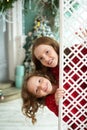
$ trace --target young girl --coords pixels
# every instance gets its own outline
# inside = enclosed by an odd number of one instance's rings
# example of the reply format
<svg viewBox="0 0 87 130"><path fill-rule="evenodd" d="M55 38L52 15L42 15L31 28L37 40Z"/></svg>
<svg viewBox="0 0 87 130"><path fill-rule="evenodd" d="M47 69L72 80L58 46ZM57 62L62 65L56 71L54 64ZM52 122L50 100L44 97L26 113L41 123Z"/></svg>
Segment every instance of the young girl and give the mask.
<svg viewBox="0 0 87 130"><path fill-rule="evenodd" d="M44 36L42 37L41 37L35 40L34 45L33 43L32 54L32 58L35 65L35 69L38 70L45 71L47 73L52 73L56 80L58 81L59 79L59 46L58 42L53 39L49 37Z"/></svg>
<svg viewBox="0 0 87 130"><path fill-rule="evenodd" d="M55 96L51 99L53 103L54 101L56 105L55 113L56 112L55 114L57 115L58 113L58 103L59 97L60 99L63 95L64 93L65 92L60 89L56 89L58 88L56 80L54 80L52 76L49 76L49 77L41 72L33 72L33 73L27 76L25 80L23 85L21 94L23 101L23 105L22 110L24 114L28 117L32 119L32 123L35 123L36 119L35 115L39 108L40 107L45 106L46 104L46 98L49 94L49 96L51 95Z"/></svg>

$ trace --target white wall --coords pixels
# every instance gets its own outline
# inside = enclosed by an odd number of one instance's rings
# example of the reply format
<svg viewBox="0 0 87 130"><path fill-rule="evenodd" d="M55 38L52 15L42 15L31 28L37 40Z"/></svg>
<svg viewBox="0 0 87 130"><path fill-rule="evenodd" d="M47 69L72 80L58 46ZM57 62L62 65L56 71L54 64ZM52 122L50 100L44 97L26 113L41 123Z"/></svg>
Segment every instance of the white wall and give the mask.
<svg viewBox="0 0 87 130"><path fill-rule="evenodd" d="M5 34L7 32L4 32L3 28L4 30L3 18L0 18L0 82L3 82L8 80L8 61L7 50L7 46L8 44L5 39L6 39Z"/></svg>

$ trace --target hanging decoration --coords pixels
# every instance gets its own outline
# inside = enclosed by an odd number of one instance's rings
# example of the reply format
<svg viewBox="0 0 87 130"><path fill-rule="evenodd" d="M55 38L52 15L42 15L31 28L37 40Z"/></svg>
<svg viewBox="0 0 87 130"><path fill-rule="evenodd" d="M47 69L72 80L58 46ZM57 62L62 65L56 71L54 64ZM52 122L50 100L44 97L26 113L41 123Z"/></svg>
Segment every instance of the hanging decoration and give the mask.
<svg viewBox="0 0 87 130"><path fill-rule="evenodd" d="M31 0L29 0L29 8L31 11Z"/></svg>
<svg viewBox="0 0 87 130"><path fill-rule="evenodd" d="M40 0L36 1L38 0L31 1L33 0L28 0L30 1L25 0L24 3L24 8L26 13L30 8L31 11L31 8L33 12L36 12L37 8L40 14L42 14L43 10L44 9L46 10L44 11L49 10L49 13L53 16L55 16L59 7L59 0ZM27 7L27 3L28 1L29 6L30 7ZM35 3L35 6L32 7L33 3ZM38 9L38 7L39 7L39 8Z"/></svg>
<svg viewBox="0 0 87 130"><path fill-rule="evenodd" d="M57 0L41 0L41 2L44 6L45 8L50 9L48 10L52 13L51 14L55 16L57 12L57 10L59 6L59 1Z"/></svg>

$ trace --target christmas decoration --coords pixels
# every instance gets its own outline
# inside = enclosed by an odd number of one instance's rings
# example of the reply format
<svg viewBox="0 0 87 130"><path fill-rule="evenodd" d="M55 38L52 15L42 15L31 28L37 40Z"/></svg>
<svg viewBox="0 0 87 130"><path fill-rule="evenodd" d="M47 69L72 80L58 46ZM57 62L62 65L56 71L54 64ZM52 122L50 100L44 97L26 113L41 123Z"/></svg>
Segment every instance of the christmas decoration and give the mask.
<svg viewBox="0 0 87 130"><path fill-rule="evenodd" d="M0 0L0 13L4 13L5 12L9 9L13 7L13 3L18 0Z"/></svg>
<svg viewBox="0 0 87 130"><path fill-rule="evenodd" d="M33 10L31 11L36 12L37 8L38 10L38 11L41 15L42 14L44 10L44 14L46 10L46 14L48 12L50 13L47 15L51 14L49 15L56 16L57 12L57 10L59 7L59 0L37 0L39 1L35 0L34 1L30 0L28 1L26 0L24 2L24 11L27 12L29 11L27 10ZM38 8L38 7L39 7L40 8Z"/></svg>
<svg viewBox="0 0 87 130"><path fill-rule="evenodd" d="M52 13L51 14L55 16L57 12L57 10L59 6L59 1L57 0L41 0L41 2L44 6L44 8L50 9L48 10Z"/></svg>
<svg viewBox="0 0 87 130"><path fill-rule="evenodd" d="M36 38L43 36L48 36L52 38L55 38L53 32L51 30L51 26L50 28L49 23L47 19L46 20L46 16L37 16L35 19L34 24L34 28L33 26L32 32L29 32L27 37L26 38L26 45L25 43L24 48L26 51L25 58L23 64L24 64L26 73L29 73L31 70L32 72L32 70L34 66L33 66L31 53L33 42Z"/></svg>
<svg viewBox="0 0 87 130"><path fill-rule="evenodd" d="M3 100L4 98L4 96L1 89L0 92L0 100Z"/></svg>

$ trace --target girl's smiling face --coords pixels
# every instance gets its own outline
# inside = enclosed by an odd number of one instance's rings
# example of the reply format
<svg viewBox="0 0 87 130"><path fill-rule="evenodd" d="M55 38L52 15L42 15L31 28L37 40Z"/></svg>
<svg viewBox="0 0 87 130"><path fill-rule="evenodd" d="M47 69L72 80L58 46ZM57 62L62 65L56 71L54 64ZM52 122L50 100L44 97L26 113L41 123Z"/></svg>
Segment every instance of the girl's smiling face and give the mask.
<svg viewBox="0 0 87 130"><path fill-rule="evenodd" d="M52 68L57 66L58 62L58 55L52 46L48 45L46 45L42 44L42 45L37 46L34 51L35 58L36 57L44 66L48 67L52 67Z"/></svg>
<svg viewBox="0 0 87 130"><path fill-rule="evenodd" d="M39 76L34 76L32 77L28 80L27 85L28 91L32 93L34 95L38 97L38 98L41 97L47 96L47 95L52 93L53 92L53 88L51 82L46 78Z"/></svg>

